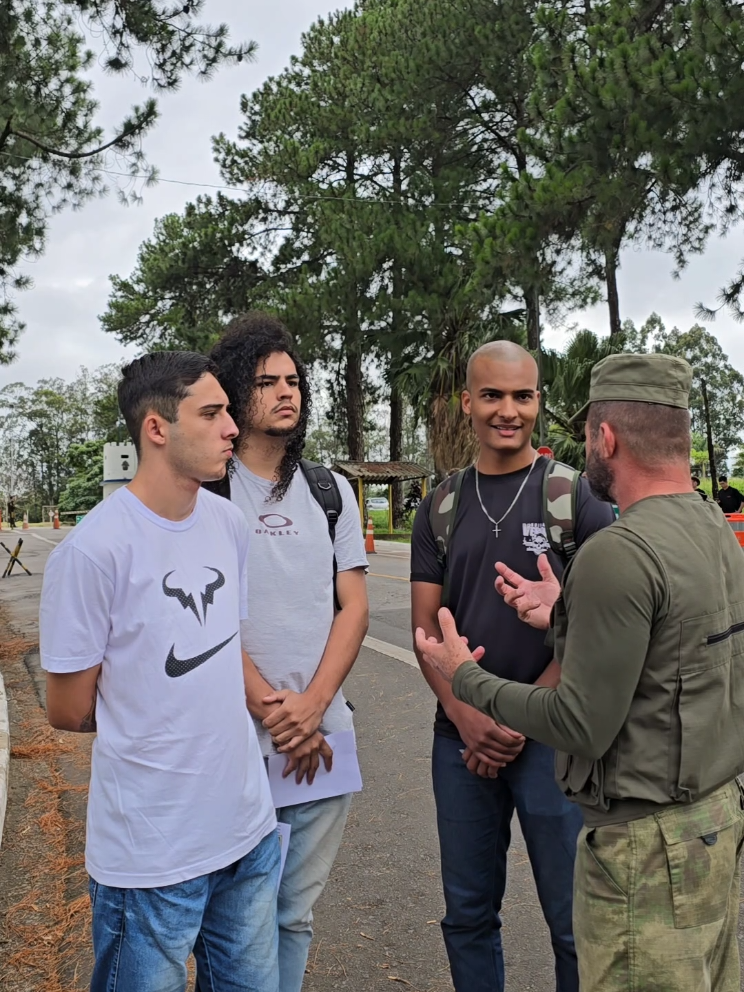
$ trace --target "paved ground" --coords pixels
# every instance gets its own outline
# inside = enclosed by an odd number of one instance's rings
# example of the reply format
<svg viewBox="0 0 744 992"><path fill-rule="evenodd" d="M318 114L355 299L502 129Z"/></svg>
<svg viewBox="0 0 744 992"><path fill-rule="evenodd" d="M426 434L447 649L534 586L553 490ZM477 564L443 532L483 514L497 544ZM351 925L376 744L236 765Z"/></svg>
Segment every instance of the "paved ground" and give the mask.
<svg viewBox="0 0 744 992"><path fill-rule="evenodd" d="M330 992L337 989L371 992L393 989L394 985L423 992L448 992L452 989L439 929L442 907L429 768L432 710L431 695L417 669L411 666L407 578L408 558L406 548L378 544L378 554L370 557L371 643L384 650L364 649L347 685L347 695L353 700L365 790L355 799L341 852L316 913L316 938L312 946L305 992ZM24 851L35 836L28 809L34 777L68 781L59 809L68 826L61 856L67 868L63 895L68 902L77 898L78 917L84 921L84 879L80 863L82 836L81 754L65 755L51 771L42 769L43 748L23 747L11 765L12 785L0 873L0 910L10 919L9 908L26 894L20 867L30 862ZM504 913L504 930L509 989L519 992L549 992L553 989L551 956L522 840L517 828L510 858L510 877ZM78 923L77 941L67 938L65 955L54 971L54 982L15 957L11 968L1 959L17 949L18 932L31 948L60 938L43 931L44 906L34 892L39 934L8 925L0 931L0 969L3 992L77 992L84 989L89 965L85 934ZM27 532L24 560L34 575L0 580L0 606L17 634L32 642L37 640L37 612L42 570L50 550L66 531ZM42 715L43 682L38 671L38 656L31 649L6 677L13 721L21 738ZM59 926L71 925L58 906ZM61 749L65 734L52 738ZM32 727L32 739L38 742L40 732Z"/></svg>

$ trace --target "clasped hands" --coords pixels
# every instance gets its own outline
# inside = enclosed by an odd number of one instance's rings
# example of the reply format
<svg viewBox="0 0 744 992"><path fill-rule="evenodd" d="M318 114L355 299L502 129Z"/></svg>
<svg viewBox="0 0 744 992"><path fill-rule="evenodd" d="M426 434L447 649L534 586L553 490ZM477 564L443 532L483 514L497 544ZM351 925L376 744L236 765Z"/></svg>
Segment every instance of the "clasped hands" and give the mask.
<svg viewBox="0 0 744 992"><path fill-rule="evenodd" d="M300 693L287 689L280 689L262 698L264 705L276 705L275 709L262 721L279 753L287 755L287 763L283 772L285 778L295 771L298 785L306 775L308 784L313 782L322 758L326 771L331 771L334 752L319 729L326 707L317 700L310 689Z"/></svg>

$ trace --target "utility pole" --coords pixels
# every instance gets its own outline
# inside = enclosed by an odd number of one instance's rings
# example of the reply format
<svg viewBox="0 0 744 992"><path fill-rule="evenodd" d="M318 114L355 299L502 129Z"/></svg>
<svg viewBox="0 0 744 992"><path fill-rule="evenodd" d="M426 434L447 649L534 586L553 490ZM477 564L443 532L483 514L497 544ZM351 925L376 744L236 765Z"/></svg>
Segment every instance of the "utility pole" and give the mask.
<svg viewBox="0 0 744 992"><path fill-rule="evenodd" d="M708 400L707 387L705 380L701 380L701 389L703 401L706 427L707 442L712 488L712 496L715 501L718 495L718 475L715 463L715 456Z"/></svg>

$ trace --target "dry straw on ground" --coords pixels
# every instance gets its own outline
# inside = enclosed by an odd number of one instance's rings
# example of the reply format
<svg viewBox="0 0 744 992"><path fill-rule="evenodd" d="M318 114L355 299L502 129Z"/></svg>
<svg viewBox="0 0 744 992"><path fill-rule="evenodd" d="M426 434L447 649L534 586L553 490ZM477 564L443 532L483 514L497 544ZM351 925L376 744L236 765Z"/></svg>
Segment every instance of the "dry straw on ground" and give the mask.
<svg viewBox="0 0 744 992"><path fill-rule="evenodd" d="M12 827L3 838L3 873L12 874L13 899L0 924L3 946L3 992L81 992L86 987L80 965L86 958L90 941L89 908L80 839L84 826L77 817L69 819L65 811L70 793L86 793L85 784L72 784L61 763L80 769L76 778L84 780L90 754L87 742L49 728L22 659L34 645L20 638L1 638L0 661L15 718L12 728L11 770L16 808L12 818ZM9 892L12 878L2 879Z"/></svg>

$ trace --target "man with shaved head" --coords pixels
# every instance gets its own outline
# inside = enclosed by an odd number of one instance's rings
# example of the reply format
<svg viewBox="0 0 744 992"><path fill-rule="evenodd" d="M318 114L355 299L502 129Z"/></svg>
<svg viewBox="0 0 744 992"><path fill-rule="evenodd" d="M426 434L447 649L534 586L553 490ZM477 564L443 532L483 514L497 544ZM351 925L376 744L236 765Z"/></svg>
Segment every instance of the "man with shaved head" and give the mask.
<svg viewBox="0 0 744 992"><path fill-rule="evenodd" d="M578 992L578 976L571 919L573 864L582 815L557 788L553 772L554 752L455 698L449 684L417 652L423 673L437 698L432 764L446 911L442 927L456 992L503 992L504 976L500 918L513 813L517 812L555 954L557 992ZM433 493L422 502L414 524L411 561L412 625L439 638L438 610L447 602L460 632L468 638L484 671L523 683L556 686L560 673L543 633L521 622L518 615L496 592L494 563L499 560L536 582L547 562L559 576L565 564L550 548L543 513L543 482L549 462L533 448L532 437L539 411L538 370L534 358L516 343L494 340L476 351L469 360L461 407L470 418L479 445L475 464L464 471L447 543L445 568L431 521ZM574 534L578 545L614 519L610 507L594 498L585 479L579 481ZM439 511L452 509L445 499Z"/></svg>

